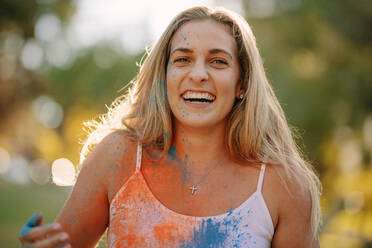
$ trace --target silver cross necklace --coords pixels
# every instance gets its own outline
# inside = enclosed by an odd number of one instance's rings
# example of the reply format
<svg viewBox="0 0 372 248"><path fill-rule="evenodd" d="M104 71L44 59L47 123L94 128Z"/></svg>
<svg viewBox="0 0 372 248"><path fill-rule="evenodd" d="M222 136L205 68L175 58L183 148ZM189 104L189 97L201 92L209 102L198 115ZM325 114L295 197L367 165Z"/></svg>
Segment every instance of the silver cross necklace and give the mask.
<svg viewBox="0 0 372 248"><path fill-rule="evenodd" d="M200 185L207 177L217 166L221 164L222 160L218 163L211 169L201 178L201 180L195 184L194 184L188 188L191 190L191 194L194 195L195 195L198 190L200 189L198 185Z"/></svg>

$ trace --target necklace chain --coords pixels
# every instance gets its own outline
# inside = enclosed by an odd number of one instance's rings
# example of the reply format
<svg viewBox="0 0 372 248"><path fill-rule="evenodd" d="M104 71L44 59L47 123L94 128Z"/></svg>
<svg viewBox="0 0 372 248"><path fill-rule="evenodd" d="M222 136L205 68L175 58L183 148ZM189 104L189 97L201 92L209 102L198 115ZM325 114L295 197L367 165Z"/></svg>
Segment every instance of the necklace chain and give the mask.
<svg viewBox="0 0 372 248"><path fill-rule="evenodd" d="M196 183L195 183L191 186L188 188L191 190L191 194L193 195L197 194L196 193L200 188L200 183L202 183L212 171L216 168L217 168L217 166L221 164L222 160L221 159L219 163L218 163L211 169Z"/></svg>

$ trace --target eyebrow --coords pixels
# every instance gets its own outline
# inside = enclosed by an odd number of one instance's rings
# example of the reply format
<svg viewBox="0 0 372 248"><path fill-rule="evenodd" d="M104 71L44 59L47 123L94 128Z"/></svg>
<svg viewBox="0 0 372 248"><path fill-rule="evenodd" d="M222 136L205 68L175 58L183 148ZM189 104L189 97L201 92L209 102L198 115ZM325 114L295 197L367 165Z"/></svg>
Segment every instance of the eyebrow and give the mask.
<svg viewBox="0 0 372 248"><path fill-rule="evenodd" d="M171 51L171 55L177 51L180 51L186 53L190 53L194 52L190 49L188 48L178 47L180 48L176 48Z"/></svg>
<svg viewBox="0 0 372 248"><path fill-rule="evenodd" d="M231 54L228 52L222 49L214 48L216 49L213 49L209 51L211 54L224 53L228 55L231 59L233 58Z"/></svg>
<svg viewBox="0 0 372 248"><path fill-rule="evenodd" d="M212 49L208 52L212 54L223 53L227 55L232 59L233 58L231 54L225 50L223 49L216 48ZM177 51L180 51L186 53L191 53L194 51L188 48L180 47L178 48L176 48L172 50L171 55Z"/></svg>

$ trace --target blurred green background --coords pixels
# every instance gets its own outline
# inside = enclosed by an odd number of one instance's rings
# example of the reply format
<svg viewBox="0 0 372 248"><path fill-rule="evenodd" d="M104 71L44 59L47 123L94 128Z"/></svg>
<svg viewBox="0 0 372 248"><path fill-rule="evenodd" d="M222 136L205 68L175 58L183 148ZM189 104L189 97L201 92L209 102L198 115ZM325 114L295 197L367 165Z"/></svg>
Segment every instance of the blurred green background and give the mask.
<svg viewBox="0 0 372 248"><path fill-rule="evenodd" d="M285 111L290 124L297 127L302 137L297 142L317 170L323 185L322 205L324 223L320 237L321 247L353 248L372 247L372 45L372 0L344 0L312 1L308 0L160 1L88 0L63 1L53 0L0 0L0 221L0 247L20 247L17 238L18 232L27 219L36 211L42 211L47 222L53 221L69 194L74 177L73 168L78 166L81 142L86 136L81 122L95 118L106 111L106 107L120 94L119 90L135 75L146 45L151 45L174 15L184 8L200 4L225 6L244 15L253 28L269 79Z"/></svg>

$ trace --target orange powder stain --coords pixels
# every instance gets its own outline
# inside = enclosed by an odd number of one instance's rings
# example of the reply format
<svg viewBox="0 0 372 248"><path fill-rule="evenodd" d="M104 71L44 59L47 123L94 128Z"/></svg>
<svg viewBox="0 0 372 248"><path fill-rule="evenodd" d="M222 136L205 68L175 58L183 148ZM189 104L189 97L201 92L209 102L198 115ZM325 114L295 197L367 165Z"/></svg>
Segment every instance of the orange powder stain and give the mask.
<svg viewBox="0 0 372 248"><path fill-rule="evenodd" d="M178 227L175 225L169 224L165 224L163 225L157 225L153 227L155 237L161 246L165 246L164 245L173 243L175 240L173 239L175 235L178 231Z"/></svg>
<svg viewBox="0 0 372 248"><path fill-rule="evenodd" d="M136 234L129 234L127 235L122 237L123 242L124 241L128 241L127 242L128 245L132 245L136 244L137 238Z"/></svg>

